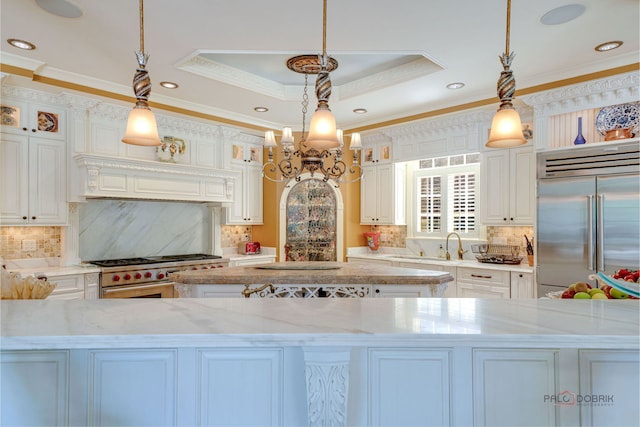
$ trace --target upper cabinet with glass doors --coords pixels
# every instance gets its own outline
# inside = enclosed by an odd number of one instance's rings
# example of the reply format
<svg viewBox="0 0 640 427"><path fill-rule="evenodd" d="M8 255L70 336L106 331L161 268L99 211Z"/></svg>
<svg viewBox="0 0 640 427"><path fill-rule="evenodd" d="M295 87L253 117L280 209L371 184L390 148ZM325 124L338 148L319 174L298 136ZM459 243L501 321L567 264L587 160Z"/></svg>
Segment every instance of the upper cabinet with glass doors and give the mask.
<svg viewBox="0 0 640 427"><path fill-rule="evenodd" d="M1 120L2 132L33 136L50 139L57 139L62 140L66 139L66 110L60 107L22 101L6 98L2 100L1 108Z"/></svg>
<svg viewBox="0 0 640 427"><path fill-rule="evenodd" d="M384 142L382 143L368 144L364 145L363 143L362 156L362 165L371 165L389 163L391 162L391 142Z"/></svg>

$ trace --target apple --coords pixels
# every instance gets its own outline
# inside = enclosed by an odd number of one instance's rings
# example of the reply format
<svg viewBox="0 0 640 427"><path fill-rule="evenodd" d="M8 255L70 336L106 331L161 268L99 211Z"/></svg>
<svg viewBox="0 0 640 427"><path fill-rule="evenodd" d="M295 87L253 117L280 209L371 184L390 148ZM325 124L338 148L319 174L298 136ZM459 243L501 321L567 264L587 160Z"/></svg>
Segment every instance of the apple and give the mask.
<svg viewBox="0 0 640 427"><path fill-rule="evenodd" d="M587 283L583 282L578 282L576 283L575 284L575 289L576 293L585 292L585 293L588 292L589 287L588 287Z"/></svg>
<svg viewBox="0 0 640 427"><path fill-rule="evenodd" d="M594 288L595 289L590 289L588 293L593 297L596 294L605 294L603 290L602 289Z"/></svg>
<svg viewBox="0 0 640 427"><path fill-rule="evenodd" d="M595 300L597 299L601 299L605 300L609 298L603 293L594 293L591 298Z"/></svg>
<svg viewBox="0 0 640 427"><path fill-rule="evenodd" d="M575 290L576 289L568 288L562 293L561 298L566 299L572 299L576 293Z"/></svg>
<svg viewBox="0 0 640 427"><path fill-rule="evenodd" d="M591 299L591 295L590 295L586 292L577 292L574 296L573 298L576 299Z"/></svg>
<svg viewBox="0 0 640 427"><path fill-rule="evenodd" d="M629 295L615 288L611 288L610 293L613 299L625 299L629 298Z"/></svg>
<svg viewBox="0 0 640 427"><path fill-rule="evenodd" d="M636 281L636 277L632 274L629 274L625 276L624 275L623 280L630 282L634 282Z"/></svg>

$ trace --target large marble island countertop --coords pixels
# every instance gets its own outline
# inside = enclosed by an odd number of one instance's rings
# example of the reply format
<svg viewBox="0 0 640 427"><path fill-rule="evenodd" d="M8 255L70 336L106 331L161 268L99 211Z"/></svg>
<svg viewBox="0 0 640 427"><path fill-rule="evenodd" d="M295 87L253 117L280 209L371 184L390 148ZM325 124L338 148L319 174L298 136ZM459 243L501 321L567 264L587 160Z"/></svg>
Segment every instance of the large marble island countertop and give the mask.
<svg viewBox="0 0 640 427"><path fill-rule="evenodd" d="M430 298L368 298L268 299L181 298L177 299L26 300L4 301L0 303L2 350L77 348L236 346L303 345L415 345L440 346L472 343L497 346L625 348L639 349L639 310L637 301L623 300L513 300Z"/></svg>
<svg viewBox="0 0 640 427"><path fill-rule="evenodd" d="M424 270L376 265L362 265L350 263L332 262L280 262L258 266L242 266L217 269L188 271L172 273L169 278L177 283L188 284L262 284L268 282L275 284L336 284L365 285L372 284L435 285L452 281L453 277L448 272Z"/></svg>

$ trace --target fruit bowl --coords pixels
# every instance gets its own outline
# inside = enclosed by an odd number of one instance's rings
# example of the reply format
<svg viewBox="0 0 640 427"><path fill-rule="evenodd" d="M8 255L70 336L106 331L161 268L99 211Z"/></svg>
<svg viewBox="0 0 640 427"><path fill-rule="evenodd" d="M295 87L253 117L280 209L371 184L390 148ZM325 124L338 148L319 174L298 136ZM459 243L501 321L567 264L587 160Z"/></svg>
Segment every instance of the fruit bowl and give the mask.
<svg viewBox="0 0 640 427"><path fill-rule="evenodd" d="M616 279L601 272L599 272L595 275L589 276L592 278L597 279L600 284L600 286L607 285L620 291L632 296L636 297L640 297L640 284L624 280Z"/></svg>

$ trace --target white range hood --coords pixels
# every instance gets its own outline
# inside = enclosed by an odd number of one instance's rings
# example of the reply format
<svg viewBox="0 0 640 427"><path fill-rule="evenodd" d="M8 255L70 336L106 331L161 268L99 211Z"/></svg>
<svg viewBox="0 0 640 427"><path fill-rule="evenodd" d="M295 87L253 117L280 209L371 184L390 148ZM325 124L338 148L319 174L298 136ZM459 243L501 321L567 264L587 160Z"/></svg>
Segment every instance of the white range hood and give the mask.
<svg viewBox="0 0 640 427"><path fill-rule="evenodd" d="M234 186L241 176L239 171L212 168L145 160L131 159L91 154L76 154L74 158L79 168L80 178L77 189L79 198L105 198L162 200L204 202L229 203L233 201Z"/></svg>

